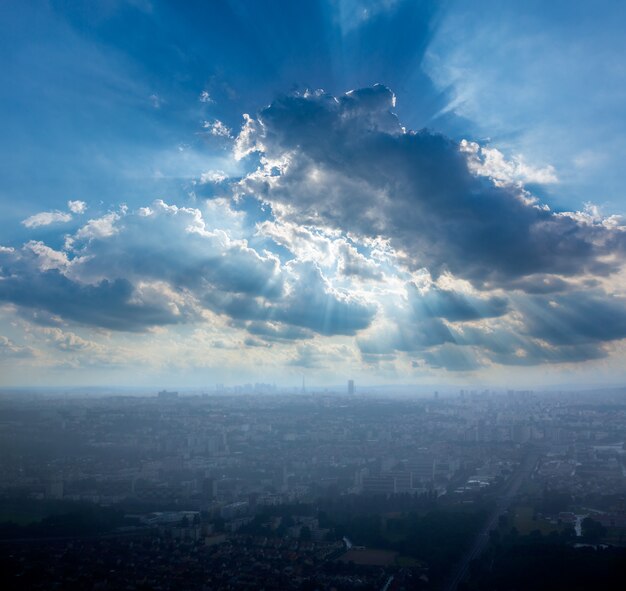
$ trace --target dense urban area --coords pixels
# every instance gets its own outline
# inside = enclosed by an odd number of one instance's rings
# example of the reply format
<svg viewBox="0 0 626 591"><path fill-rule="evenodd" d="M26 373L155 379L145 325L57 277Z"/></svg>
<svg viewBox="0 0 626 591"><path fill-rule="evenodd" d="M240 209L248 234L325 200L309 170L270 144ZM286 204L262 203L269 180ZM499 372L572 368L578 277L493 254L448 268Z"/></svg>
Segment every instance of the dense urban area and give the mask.
<svg viewBox="0 0 626 591"><path fill-rule="evenodd" d="M232 391L219 387L208 394L161 391L143 395L4 392L0 395L0 569L4 589L117 589L138 590L333 589L340 590L463 589L622 589L626 583L626 447L626 389L573 392L462 390L417 396L357 392L352 381L345 392L282 393L264 384Z"/></svg>

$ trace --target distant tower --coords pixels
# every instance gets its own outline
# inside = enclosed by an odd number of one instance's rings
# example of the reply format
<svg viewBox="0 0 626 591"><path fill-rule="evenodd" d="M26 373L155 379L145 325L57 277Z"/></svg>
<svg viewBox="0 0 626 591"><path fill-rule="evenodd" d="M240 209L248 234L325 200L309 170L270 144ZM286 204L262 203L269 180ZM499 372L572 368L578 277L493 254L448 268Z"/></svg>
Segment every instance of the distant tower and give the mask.
<svg viewBox="0 0 626 591"><path fill-rule="evenodd" d="M355 394L355 387L354 380L350 379L352 380L348 380L348 395L352 395L351 396Z"/></svg>

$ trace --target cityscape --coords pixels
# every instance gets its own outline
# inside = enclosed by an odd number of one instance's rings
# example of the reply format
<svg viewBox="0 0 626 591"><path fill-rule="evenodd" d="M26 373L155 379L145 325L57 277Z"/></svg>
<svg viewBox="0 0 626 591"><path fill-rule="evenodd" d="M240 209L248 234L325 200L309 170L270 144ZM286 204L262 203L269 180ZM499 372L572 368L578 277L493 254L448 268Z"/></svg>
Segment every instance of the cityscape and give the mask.
<svg viewBox="0 0 626 591"><path fill-rule="evenodd" d="M3 571L15 588L238 589L485 589L477 563L496 551L499 534L571 551L573 561L585 560L584 552L596 547L608 569L592 576L622 577L626 528L626 408L623 389L557 392L472 390L418 396L362 394L350 379L343 392L281 393L268 384L247 385L236 394L216 387L209 392L98 395L4 392L0 398L2 537L5 549Z"/></svg>

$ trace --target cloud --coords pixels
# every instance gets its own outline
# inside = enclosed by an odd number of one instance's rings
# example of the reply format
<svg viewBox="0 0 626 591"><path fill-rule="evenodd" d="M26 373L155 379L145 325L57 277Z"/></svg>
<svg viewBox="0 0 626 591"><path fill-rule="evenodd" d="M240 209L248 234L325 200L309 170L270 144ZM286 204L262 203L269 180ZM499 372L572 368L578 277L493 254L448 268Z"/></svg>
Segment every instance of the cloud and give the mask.
<svg viewBox="0 0 626 591"><path fill-rule="evenodd" d="M267 341L274 342L289 342L297 340L308 339L312 338L313 334L310 330L275 322L269 322L253 321L245 324L245 328L249 333Z"/></svg>
<svg viewBox="0 0 626 591"><path fill-rule="evenodd" d="M114 212L110 212L97 219L91 219L82 227L78 231L73 238L76 240L90 240L98 238L104 238L109 237L116 233L117 231L115 224L120 218L119 214Z"/></svg>
<svg viewBox="0 0 626 591"><path fill-rule="evenodd" d="M216 119L213 121L205 121L203 124L203 128L207 129L211 135L218 137L227 138L231 138L231 131L221 120Z"/></svg>
<svg viewBox="0 0 626 591"><path fill-rule="evenodd" d="M602 342L557 345L549 343L531 334L521 326L502 325L494 328L463 327L455 333L455 344L462 346L472 346L474 350L479 349L482 353L484 360L497 364L511 366L530 366L542 364L577 363L606 357L607 352Z"/></svg>
<svg viewBox="0 0 626 591"><path fill-rule="evenodd" d="M343 361L350 360L351 356L351 351L346 347L342 345L336 345L329 347L321 347L314 344L305 343L296 346L294 352L286 364L289 366L306 369L320 369L325 367L329 364L336 364L339 358Z"/></svg>
<svg viewBox="0 0 626 591"><path fill-rule="evenodd" d="M288 361L288 365L309 369L314 368L320 368L324 366L325 357L316 347L309 345L301 345L296 348L294 356Z"/></svg>
<svg viewBox="0 0 626 591"><path fill-rule="evenodd" d="M67 268L69 261L66 253L55 250L40 241L29 241L24 246L24 251L29 251L36 256L35 260L39 269L43 271L47 271L53 269L62 269Z"/></svg>
<svg viewBox="0 0 626 591"><path fill-rule="evenodd" d="M452 322L459 321L465 321L502 316L508 311L508 299L499 296L481 297L445 289L434 286L420 293L414 284L413 284L408 286L410 304L416 317L444 318Z"/></svg>
<svg viewBox="0 0 626 591"><path fill-rule="evenodd" d="M546 294L564 291L572 288L572 283L560 277L552 275L536 274L517 279L513 279L507 282L502 286L509 290L519 290L531 294ZM586 283L590 286L597 281L593 279L585 279Z"/></svg>
<svg viewBox="0 0 626 591"><path fill-rule="evenodd" d="M228 175L222 171L218 170L213 170L201 174L200 181L201 184L214 183L218 184L228 179Z"/></svg>
<svg viewBox="0 0 626 591"><path fill-rule="evenodd" d="M481 365L477 360L471 350L459 347L453 344L445 344L430 351L423 353L421 361L427 365L434 368L443 368L449 371L460 372L468 372L478 369ZM413 366L419 366L419 363Z"/></svg>
<svg viewBox="0 0 626 591"><path fill-rule="evenodd" d="M360 330L369 326L377 311L376 306L368 303L343 291L332 288L314 262L290 262L280 270L279 276L283 292L272 294L266 291L263 298L254 292L248 293L210 289L202 295L202 303L214 311L227 315L234 319L242 321L275 322L312 331L326 336L341 335L354 335Z"/></svg>
<svg viewBox="0 0 626 591"><path fill-rule="evenodd" d="M42 212L32 215L21 222L25 227L30 229L55 224L66 223L72 221L73 218L72 213L79 214L83 214L86 208L86 203L82 201L73 201L71 200L67 202L69 212L56 211Z"/></svg>
<svg viewBox="0 0 626 591"><path fill-rule="evenodd" d="M366 281L379 281L383 280L383 273L380 267L376 262L360 253L354 246L344 240L342 241L337 241L338 245L338 249L337 256L339 261L338 270L341 275L348 277L354 277Z"/></svg>
<svg viewBox="0 0 626 591"><path fill-rule="evenodd" d="M275 221L262 221L257 226L257 234L268 237L278 244L287 248L296 259L314 261L317 265L334 270L341 276L375 281L383 279L383 273L379 262L365 256L347 239L334 233L328 233L318 228L301 226L287 222L279 222Z"/></svg>
<svg viewBox="0 0 626 591"><path fill-rule="evenodd" d="M77 214L81 214L85 212L87 207L86 203L84 201L76 200L69 200L67 205L69 210L73 213Z"/></svg>
<svg viewBox="0 0 626 591"><path fill-rule="evenodd" d="M590 344L606 342L626 338L626 298L608 295L598 290L593 291L573 291L548 297L530 297L522 299L516 304L524 316L525 332L554 346Z"/></svg>
<svg viewBox="0 0 626 591"><path fill-rule="evenodd" d="M610 275L623 267L624 230L620 218L604 215L592 204L577 212L555 212L539 202L525 185L557 181L552 168L528 166L522 158L506 160L498 150L467 142L459 144L429 131L407 132L394 113L396 96L382 85L334 97L317 90L280 98L254 117L247 116L232 148L246 174L235 177L209 167L195 183L220 183L220 197L181 206L159 200L140 207L97 212L70 233L0 248L0 301L10 304L21 318L47 330L48 345L64 351L89 351L90 342L78 325L135 333L180 325L219 325L229 338L205 341L249 348L254 357L289 366L315 368L357 360L393 372L409 366L468 372L495 365L522 366L601 359L612 351L610 343L626 338L626 299ZM84 202L69 202L70 216L86 210Z"/></svg>
<svg viewBox="0 0 626 591"><path fill-rule="evenodd" d="M521 187L525 184L553 184L559 182L554 167L550 165L540 168L534 167L526 163L521 155L511 160L506 160L503 153L494 148L488 148L477 143L464 140L460 141L460 150L467 155L468 168L475 174L488 177L498 186L505 186L509 185Z"/></svg>
<svg viewBox="0 0 626 591"><path fill-rule="evenodd" d="M357 340L362 354L369 355L387 354L394 351L414 352L450 343L460 342L458 323L500 317L509 311L508 299L496 296L487 297L457 292L431 285L422 289L412 282L405 285L406 296L397 302L387 302L385 320ZM473 344L468 341L461 344Z"/></svg>
<svg viewBox="0 0 626 591"><path fill-rule="evenodd" d="M273 345L265 341L256 339L251 337L248 337L243 340L245 346L248 347L269 348Z"/></svg>
<svg viewBox="0 0 626 591"><path fill-rule="evenodd" d="M203 90L200 95L199 97L199 101L203 103L207 103L209 104L214 102L214 101L211 97L209 92L207 90Z"/></svg>
<svg viewBox="0 0 626 591"><path fill-rule="evenodd" d="M113 281L104 280L94 285L86 285L70 280L56 269L37 273L14 274L0 282L0 301L10 302L25 308L39 309L77 323L116 330L135 332L142 331L153 326L175 324L188 320L189 314L183 313L164 302L153 302L137 293L130 282L124 279L117 279Z"/></svg>
<svg viewBox="0 0 626 591"><path fill-rule="evenodd" d="M324 335L333 335L338 334L351 335L369 326L377 310L376 306L365 302L347 293L332 288L328 283L317 266L312 261L287 264L289 275L287 294L274 311L273 318L282 322L309 329Z"/></svg>
<svg viewBox="0 0 626 591"><path fill-rule="evenodd" d="M32 348L18 345L8 338L4 336L0 335L0 360L8 359L31 358L35 356L35 353Z"/></svg>
<svg viewBox="0 0 626 591"><path fill-rule="evenodd" d="M35 228L49 225L57 223L66 223L72 220L72 215L69 213L58 211L54 211L50 212L40 212L29 217L22 221L22 224L27 228Z"/></svg>
<svg viewBox="0 0 626 591"><path fill-rule="evenodd" d="M494 287L535 275L606 275L616 271L621 263L609 257L623 254L626 235L621 226L608 227L606 223L572 214L554 213L516 185L496 183L475 171L475 155L443 136L426 131L414 132L404 130L393 112L396 97L386 87L379 85L334 97L322 92L283 96L252 118L248 117L234 146L238 158L257 151L262 167L247 176L239 185L238 193L252 195L270 204L277 218L305 225L331 228L371 238L386 237L411 269L427 268L436 277L447 271L472 282L477 288ZM490 159L486 170L501 179L553 181L550 170L525 168L519 161L509 169L488 150L479 156Z"/></svg>
<svg viewBox="0 0 626 591"><path fill-rule="evenodd" d="M575 363L607 357L607 343L626 338L626 298L608 294L598 288L582 292L570 287L567 292L526 294L513 292L507 299L501 296L479 296L434 286L419 289L414 283L408 283L405 304L387 302L385 312L371 327L356 339L363 360L367 362L396 352L419 353L420 363L444 369L470 371L470 365L477 367L489 364L528 366L550 363Z"/></svg>
<svg viewBox="0 0 626 591"><path fill-rule="evenodd" d="M64 352L83 352L102 353L103 347L94 342L87 340L72 332L63 330L56 327L42 329L42 333L46 336L49 342L56 348Z"/></svg>
<svg viewBox="0 0 626 591"><path fill-rule="evenodd" d="M65 251L56 251L42 242L29 241L20 251L4 253L0 300L77 323L124 331L140 331L151 327L200 321L204 310L250 324L250 334L264 326L266 340L285 340L308 337L311 331L326 335L352 334L369 325L377 307L331 285L314 262L293 262L282 265L277 257L267 252L259 253L244 240L232 238L225 230L209 228L200 209L170 205L159 200L132 213L125 208L90 220L66 240ZM211 206L207 206L207 213L213 215ZM223 220L237 219L227 215Z"/></svg>
<svg viewBox="0 0 626 591"><path fill-rule="evenodd" d="M149 96L149 100L151 105L154 109L160 109L162 105L166 103L165 99L164 99L157 94L155 93L154 93Z"/></svg>

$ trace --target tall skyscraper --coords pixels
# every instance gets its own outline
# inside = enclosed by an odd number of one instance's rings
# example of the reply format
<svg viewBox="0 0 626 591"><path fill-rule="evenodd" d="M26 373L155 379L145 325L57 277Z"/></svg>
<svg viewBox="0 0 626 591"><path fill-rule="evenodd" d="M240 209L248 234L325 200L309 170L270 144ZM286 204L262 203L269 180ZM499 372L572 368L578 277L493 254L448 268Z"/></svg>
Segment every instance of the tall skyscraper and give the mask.
<svg viewBox="0 0 626 591"><path fill-rule="evenodd" d="M354 395L355 393L355 387L354 380L348 380L348 395Z"/></svg>

